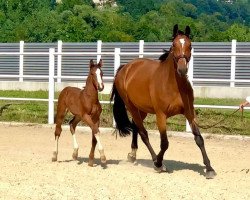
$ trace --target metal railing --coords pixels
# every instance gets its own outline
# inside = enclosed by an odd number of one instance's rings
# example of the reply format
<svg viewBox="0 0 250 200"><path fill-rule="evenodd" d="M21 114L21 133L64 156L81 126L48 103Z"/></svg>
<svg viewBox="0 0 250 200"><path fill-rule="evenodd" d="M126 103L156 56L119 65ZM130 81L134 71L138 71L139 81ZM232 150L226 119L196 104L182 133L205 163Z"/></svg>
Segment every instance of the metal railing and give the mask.
<svg viewBox="0 0 250 200"><path fill-rule="evenodd" d="M55 55L59 59L63 55L97 55L97 60L101 58L102 55L110 55L114 56L114 74L121 63L120 56L138 55L138 57L142 57L145 55L160 55L163 53L144 53L140 48L140 52L129 52L125 53L120 51L120 48L115 48L114 52L100 52L100 49L97 53L71 52L59 52L61 51L55 52L55 48L50 48L48 53L42 52L17 52L13 53L7 52L0 52L0 55L20 55L18 56L27 55L49 55L49 75L47 76L24 75L23 72L18 75L0 75L0 77L18 77L19 81L23 81L23 78L44 78L48 79L49 84L48 85L48 99L23 98L12 98L0 97L0 100L32 101L43 101L48 102L48 123L53 125L54 121L54 104L57 100L55 98L55 80L60 83L62 78L77 79L82 79L87 77L73 76L62 76L61 73L57 71L57 75L55 75ZM189 70L188 75L191 83L194 81L211 81L230 82L230 86L233 87L235 82L250 82L250 80L235 80L235 68L231 70L231 79L193 79L193 61L194 57L199 56L231 56L232 58L236 56L244 56L242 57L250 56L250 53L197 53L193 50L191 59L189 65ZM195 105L195 107L212 108L232 109L236 109L238 106L230 106L208 105ZM104 75L104 79L113 80L113 77L105 77ZM187 131L191 131L189 126L187 123ZM101 103L105 104L110 102L106 101L102 101Z"/></svg>

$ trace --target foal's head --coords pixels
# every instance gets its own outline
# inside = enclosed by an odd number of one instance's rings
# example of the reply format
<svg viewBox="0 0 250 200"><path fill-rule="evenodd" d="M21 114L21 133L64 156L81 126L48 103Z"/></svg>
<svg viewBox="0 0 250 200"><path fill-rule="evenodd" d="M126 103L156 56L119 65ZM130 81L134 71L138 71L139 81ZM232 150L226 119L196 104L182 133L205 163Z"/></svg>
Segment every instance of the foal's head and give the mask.
<svg viewBox="0 0 250 200"><path fill-rule="evenodd" d="M190 27L188 26L186 26L185 32L183 32L178 29L178 25L175 25L173 29L173 40L171 50L172 54L173 52L174 60L175 62L177 67L177 71L180 76L184 76L187 74L188 68L188 64L190 60L191 56L191 52L192 48L191 45L191 41L189 37L190 33Z"/></svg>
<svg viewBox="0 0 250 200"><path fill-rule="evenodd" d="M93 77L92 78L93 83L96 89L100 91L102 91L104 88L103 77L103 73L101 68L103 64L102 65L102 60L100 60L98 64L94 64L93 60L91 58L89 66L90 67L89 76Z"/></svg>

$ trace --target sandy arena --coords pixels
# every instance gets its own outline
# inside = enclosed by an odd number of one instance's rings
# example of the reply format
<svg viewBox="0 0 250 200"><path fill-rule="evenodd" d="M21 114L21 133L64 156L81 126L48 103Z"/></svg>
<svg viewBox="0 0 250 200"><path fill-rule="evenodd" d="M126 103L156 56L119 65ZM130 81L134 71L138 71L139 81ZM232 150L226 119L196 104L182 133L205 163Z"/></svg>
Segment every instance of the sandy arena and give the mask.
<svg viewBox="0 0 250 200"><path fill-rule="evenodd" d="M233 139L205 138L206 149L212 165L217 173L216 179L208 180L204 177L204 167L201 154L192 137L183 137L169 136L170 147L164 157L164 161L171 173L159 173L154 172L150 155L144 144L139 139L139 149L137 153L137 164L126 163L127 154L130 150L131 137L116 139L110 130L102 130L102 141L108 161L107 169L103 169L100 165L99 152L96 150L96 164L92 168L87 165L91 142L90 129L77 128L77 139L80 146L78 161L73 161L71 157L72 151L72 138L68 128L63 130L59 143L58 162L51 162L52 152L54 148L54 127L38 125L28 125L0 124L0 199L16 200L39 199L86 199L90 200L99 199L125 200L160 199L170 200L185 199L219 199L246 200L250 199L250 139ZM156 152L159 152L159 134L150 133L150 141Z"/></svg>

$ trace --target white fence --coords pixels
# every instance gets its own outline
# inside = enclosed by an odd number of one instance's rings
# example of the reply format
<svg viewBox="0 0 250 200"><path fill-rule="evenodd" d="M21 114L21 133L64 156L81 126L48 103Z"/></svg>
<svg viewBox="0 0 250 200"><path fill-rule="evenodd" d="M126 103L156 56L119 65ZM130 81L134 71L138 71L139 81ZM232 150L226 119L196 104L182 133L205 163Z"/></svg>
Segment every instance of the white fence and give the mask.
<svg viewBox="0 0 250 200"><path fill-rule="evenodd" d="M80 55L96 55L98 61L102 55L114 55L114 72L120 65L120 60L121 56L138 55L138 57L142 57L145 55L161 55L163 52L157 53L143 53L143 41L140 41L140 45L139 52L129 52L124 53L120 51L120 48L115 48L114 52L101 52L100 48L101 44L100 40L97 46L97 53L69 52L60 52L60 43L58 43L58 52L55 52L55 48L50 48L48 52L41 53L37 52L23 52L22 48L20 48L20 52L12 53L14 52L0 52L0 55L20 55L20 68L19 75L0 75L0 77L12 77L19 78L19 81L23 81L23 78L44 78L48 79L49 85L48 89L49 97L48 99L21 98L12 98L0 97L0 100L6 100L29 101L44 101L48 102L48 123L53 125L54 121L54 103L58 100L56 100L54 95L55 91L55 80L60 83L62 78L77 79L82 79L87 77L73 76L61 76L61 57L64 55ZM250 53L236 53L234 48L231 53L197 53L193 50L191 59L189 65L189 70L188 75L191 83L194 81L212 81L230 82L230 86L233 87L235 82L245 82L249 83L250 80L235 80L235 57L245 57L250 56ZM231 80L221 79L193 79L193 61L196 56L206 56L223 57L227 56L231 57ZM49 55L49 76L23 75L23 55ZM195 107L212 108L237 109L239 106L234 106L200 105L195 105ZM57 75L55 75L55 56L57 56ZM113 77L103 77L106 79L113 80ZM190 127L188 125L186 130L190 131ZM100 103L108 103L110 102L103 101ZM234 42L231 43L234 44Z"/></svg>

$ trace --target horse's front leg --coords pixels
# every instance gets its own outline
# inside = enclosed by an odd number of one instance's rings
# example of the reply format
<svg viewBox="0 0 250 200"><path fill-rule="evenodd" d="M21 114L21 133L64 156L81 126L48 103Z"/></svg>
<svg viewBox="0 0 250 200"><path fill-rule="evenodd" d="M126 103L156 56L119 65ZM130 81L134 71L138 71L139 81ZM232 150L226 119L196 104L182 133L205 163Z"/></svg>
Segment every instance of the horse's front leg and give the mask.
<svg viewBox="0 0 250 200"><path fill-rule="evenodd" d="M92 119L90 115L85 114L83 117L83 121L92 129L92 145L89 157L89 166L93 166L94 154L94 152L96 144L98 145L98 149L100 154L101 162L102 165L106 165L106 157L104 153L104 149L101 143L100 137L99 124L99 119L95 124Z"/></svg>
<svg viewBox="0 0 250 200"><path fill-rule="evenodd" d="M203 163L205 164L206 168L206 177L207 179L211 179L215 177L216 175L216 173L212 167L211 167L209 158L208 157L205 149L204 140L200 133L200 132L197 126L193 121L192 119L192 123L191 121L190 125L192 129L192 133L194 134L194 138L197 145L200 149L203 157Z"/></svg>
<svg viewBox="0 0 250 200"><path fill-rule="evenodd" d="M164 171L168 171L165 165L162 163L165 152L168 149L169 143L166 132L166 115L163 113L157 113L156 116L157 124L158 130L159 128L161 142L160 145L160 151L157 156L157 159L154 161L155 169L156 170L160 172Z"/></svg>

